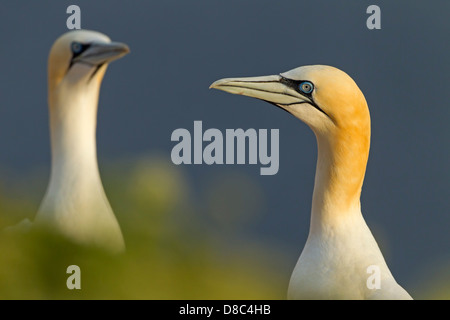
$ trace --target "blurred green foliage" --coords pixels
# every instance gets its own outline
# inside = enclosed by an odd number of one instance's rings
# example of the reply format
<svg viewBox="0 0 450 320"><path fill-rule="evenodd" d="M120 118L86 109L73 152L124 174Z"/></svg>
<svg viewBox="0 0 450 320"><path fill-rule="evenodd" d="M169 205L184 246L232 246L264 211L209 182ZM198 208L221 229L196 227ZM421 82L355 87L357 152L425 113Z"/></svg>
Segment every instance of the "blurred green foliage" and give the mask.
<svg viewBox="0 0 450 320"><path fill-rule="evenodd" d="M36 230L26 233L2 231L6 227L16 224L24 218L32 219L44 194L47 178L45 174L26 174L25 178L12 177L0 172L0 299L188 299L285 299L291 268L282 248L272 243L265 243L250 236L243 237L248 224L257 224L258 216L265 210L264 195L258 184L250 178L233 171L220 173L205 183L204 190L199 191L184 173L183 168L172 165L169 159L157 156L101 167L103 182L109 199L121 226L127 246L126 254L111 255L97 248L80 246L48 230ZM450 280L448 276L449 264L441 262L439 270L421 272L415 291L421 293L415 299L450 299ZM65 272L70 264L81 267L81 290L69 290L65 284L69 275Z"/></svg>
<svg viewBox="0 0 450 320"><path fill-rule="evenodd" d="M251 219L261 208L256 205L262 194L251 181L237 175L222 177L211 183L205 204L195 203L191 185L180 167L173 166L167 159L153 157L107 167L102 172L105 189L121 226L127 245L126 253L119 255L111 255L96 248L80 246L47 230L36 230L25 233L10 233L0 232L0 299L284 299L289 277L279 272L284 260L279 249L247 239L228 242L220 226L227 225L226 230L230 230L243 221ZM16 223L26 217L32 219L40 200L36 193L36 186L45 186L43 181L34 184L28 179L15 185L16 191L3 187L0 198L0 229ZM70 290L66 287L67 269L71 265L78 265L81 269L81 290ZM203 210L210 219L209 223L199 212ZM244 217L247 211L251 216Z"/></svg>

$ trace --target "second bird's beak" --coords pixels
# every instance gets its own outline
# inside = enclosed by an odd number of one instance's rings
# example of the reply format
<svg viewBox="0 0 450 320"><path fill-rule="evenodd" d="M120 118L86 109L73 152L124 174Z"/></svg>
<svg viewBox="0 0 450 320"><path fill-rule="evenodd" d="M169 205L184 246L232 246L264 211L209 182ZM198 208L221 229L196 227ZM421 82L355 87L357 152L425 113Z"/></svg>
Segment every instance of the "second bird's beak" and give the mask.
<svg viewBox="0 0 450 320"><path fill-rule="evenodd" d="M285 106L302 103L311 102L308 98L300 94L288 85L288 80L279 75L273 75L269 76L254 77L238 78L229 78L216 81L209 87L211 88L220 90L235 94L247 96L259 99L276 105L284 109L285 109Z"/></svg>
<svg viewBox="0 0 450 320"><path fill-rule="evenodd" d="M81 62L93 65L100 65L111 62L122 57L131 51L126 44L115 42L105 43L97 42L93 42L88 49L79 56L74 59L74 62Z"/></svg>

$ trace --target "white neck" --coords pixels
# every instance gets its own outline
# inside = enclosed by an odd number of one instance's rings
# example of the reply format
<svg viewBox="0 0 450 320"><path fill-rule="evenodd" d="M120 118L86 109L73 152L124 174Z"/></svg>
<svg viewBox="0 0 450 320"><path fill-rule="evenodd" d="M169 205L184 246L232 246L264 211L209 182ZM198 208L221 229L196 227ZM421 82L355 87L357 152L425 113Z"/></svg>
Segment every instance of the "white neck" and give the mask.
<svg viewBox="0 0 450 320"><path fill-rule="evenodd" d="M58 87L50 92L49 102L52 156L52 165L50 181L47 191L36 218L36 222L50 223L63 233L80 242L99 245L120 252L124 246L121 231L104 191L98 168L96 146L96 131L98 99L101 82L94 79L72 83L65 79Z"/></svg>
<svg viewBox="0 0 450 320"><path fill-rule="evenodd" d="M67 88L63 84L55 98L54 105L50 105L50 118L52 153L52 167L50 187L55 187L57 192L63 188L69 186L75 189L90 191L93 189L103 190L100 178L97 161L96 142L97 105L98 101L99 88L93 85L81 85L80 86Z"/></svg>

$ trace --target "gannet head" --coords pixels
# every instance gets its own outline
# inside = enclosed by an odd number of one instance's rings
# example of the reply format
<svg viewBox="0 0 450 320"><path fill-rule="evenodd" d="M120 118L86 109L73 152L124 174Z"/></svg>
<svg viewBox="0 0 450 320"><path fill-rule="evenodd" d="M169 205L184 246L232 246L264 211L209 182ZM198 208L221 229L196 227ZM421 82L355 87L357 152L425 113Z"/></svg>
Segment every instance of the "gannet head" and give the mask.
<svg viewBox="0 0 450 320"><path fill-rule="evenodd" d="M269 102L285 110L309 125L316 134L332 136L343 130L370 134L370 117L366 101L361 91L351 77L344 72L336 68L322 65L300 67L281 74L261 77L231 78L219 80L213 83L210 87L231 93L253 97Z"/></svg>
<svg viewBox="0 0 450 320"><path fill-rule="evenodd" d="M323 204L330 200L334 205L334 209L338 207L345 211L349 208L357 208L363 182L370 146L370 116L366 101L361 91L353 80L344 72L333 67L320 65L300 67L278 75L244 78L232 78L219 80L213 83L210 87L235 94L245 95L263 100L275 105L290 113L307 124L314 132L317 138L319 158L317 169L315 189L327 191L317 196L313 203Z"/></svg>
<svg viewBox="0 0 450 320"><path fill-rule="evenodd" d="M52 47L49 55L48 64L49 90L51 92L59 86L62 82L67 81L72 85L83 84L88 84L93 81L100 83L102 80L108 64L109 63L123 56L129 52L128 46L121 43L113 42L105 35L99 32L84 30L75 30L64 34L56 40Z"/></svg>

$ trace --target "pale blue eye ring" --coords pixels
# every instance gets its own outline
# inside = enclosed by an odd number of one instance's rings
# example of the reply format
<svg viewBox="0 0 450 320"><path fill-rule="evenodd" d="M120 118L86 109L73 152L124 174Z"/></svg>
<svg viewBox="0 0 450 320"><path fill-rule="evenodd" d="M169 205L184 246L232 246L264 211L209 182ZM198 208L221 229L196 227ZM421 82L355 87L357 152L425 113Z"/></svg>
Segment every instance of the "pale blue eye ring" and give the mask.
<svg viewBox="0 0 450 320"><path fill-rule="evenodd" d="M307 94L310 94L314 89L314 85L310 82L306 81L299 83L299 89L303 92Z"/></svg>
<svg viewBox="0 0 450 320"><path fill-rule="evenodd" d="M71 46L72 51L74 54L78 54L82 52L83 49L83 45L81 43L77 42L73 42Z"/></svg>

